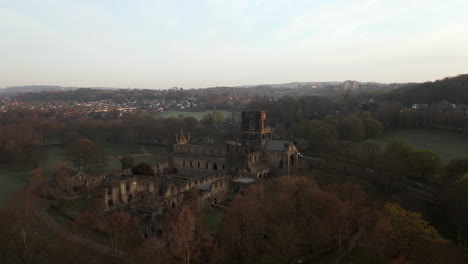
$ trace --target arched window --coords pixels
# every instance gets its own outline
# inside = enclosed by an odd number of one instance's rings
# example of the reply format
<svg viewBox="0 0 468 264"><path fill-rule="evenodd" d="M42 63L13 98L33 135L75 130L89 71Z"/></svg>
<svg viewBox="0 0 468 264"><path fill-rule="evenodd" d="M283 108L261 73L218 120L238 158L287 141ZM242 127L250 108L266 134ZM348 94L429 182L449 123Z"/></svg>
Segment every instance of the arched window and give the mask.
<svg viewBox="0 0 468 264"><path fill-rule="evenodd" d="M292 154L290 157L290 165L293 166L294 164L294 160L295 162L294 157Z"/></svg>
<svg viewBox="0 0 468 264"><path fill-rule="evenodd" d="M213 166L213 170L217 170L218 168L217 163L214 163Z"/></svg>
<svg viewBox="0 0 468 264"><path fill-rule="evenodd" d="M185 168L186 165L185 160L183 160L183 165Z"/></svg>

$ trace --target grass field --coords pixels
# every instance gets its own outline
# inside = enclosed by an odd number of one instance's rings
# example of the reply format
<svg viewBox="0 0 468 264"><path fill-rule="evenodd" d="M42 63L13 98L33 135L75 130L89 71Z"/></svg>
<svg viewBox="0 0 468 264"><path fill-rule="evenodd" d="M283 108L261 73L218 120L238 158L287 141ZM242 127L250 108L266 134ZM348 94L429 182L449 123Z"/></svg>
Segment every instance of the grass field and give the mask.
<svg viewBox="0 0 468 264"><path fill-rule="evenodd" d="M205 115L213 113L213 111L212 110L209 110L205 111L194 112L186 111L169 111L156 114L156 117L161 117L165 118L174 117L178 117L182 115L186 117L193 117L197 119L197 120L201 120ZM231 115L232 113L233 112L222 110L218 110L218 111L223 113L225 118Z"/></svg>
<svg viewBox="0 0 468 264"><path fill-rule="evenodd" d="M13 197L15 193L22 189L27 183L24 179L16 177L15 176L3 173L0 170L0 183L1 181L0 190L0 208L4 207L6 205L7 201Z"/></svg>
<svg viewBox="0 0 468 264"><path fill-rule="evenodd" d="M383 147L394 138L399 138L404 140L418 149L428 149L438 153L445 163L451 160L451 159L458 158L468 157L468 134L466 134L449 131L433 129L398 129L386 133L381 137L376 140L381 144L382 148Z"/></svg>

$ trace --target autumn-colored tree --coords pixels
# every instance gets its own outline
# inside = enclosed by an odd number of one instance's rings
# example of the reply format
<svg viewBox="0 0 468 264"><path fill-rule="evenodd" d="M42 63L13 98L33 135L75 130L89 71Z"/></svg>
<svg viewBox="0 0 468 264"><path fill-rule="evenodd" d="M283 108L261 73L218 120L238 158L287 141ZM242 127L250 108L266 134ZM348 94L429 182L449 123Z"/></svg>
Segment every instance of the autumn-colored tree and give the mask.
<svg viewBox="0 0 468 264"><path fill-rule="evenodd" d="M69 187L72 182L70 176L72 170L68 163L62 162L55 164L55 166L53 175L55 180L61 192L67 192Z"/></svg>
<svg viewBox="0 0 468 264"><path fill-rule="evenodd" d="M101 223L104 228L104 231L108 233L110 239L110 243L113 250L114 256L119 256L121 252L129 241L134 233L134 228L131 220L131 215L126 212L113 212L113 213L103 218Z"/></svg>
<svg viewBox="0 0 468 264"><path fill-rule="evenodd" d="M70 144L70 153L74 164L79 170L86 171L92 163L96 168L101 168L104 163L104 155L102 149L100 149L96 143L88 139L80 139Z"/></svg>
<svg viewBox="0 0 468 264"><path fill-rule="evenodd" d="M163 230L162 235L151 238L144 242L140 250L142 255L138 257L142 259L151 259L156 261L150 263L204 263L208 262L213 247L212 238L205 227L200 223L200 219L195 204L188 202L171 211L161 225Z"/></svg>
<svg viewBox="0 0 468 264"><path fill-rule="evenodd" d="M13 257L20 263L37 263L44 254L45 249L47 245L46 239L37 232L34 227L34 218L32 208L32 201L29 196L22 202L21 205L11 209L11 218L2 220L6 222L9 229L8 233L11 240L7 248L11 251Z"/></svg>
<svg viewBox="0 0 468 264"><path fill-rule="evenodd" d="M282 177L259 186L252 186L244 196L237 197L229 209L220 227L219 238L220 247L224 250L224 262L229 263L241 262L246 263L291 263L300 261L308 263L318 260L316 254L325 248L345 254L345 245L360 223L356 217L359 213L359 207L342 191L344 201L340 201L332 191L326 192L321 190L311 178L301 177Z"/></svg>
<svg viewBox="0 0 468 264"><path fill-rule="evenodd" d="M342 259L344 252L344 242L351 237L351 236L356 230L358 221L357 217L358 217L357 213L355 209L350 202L337 202L333 207L328 209L327 215L325 217L323 221L323 228L329 233L330 237L334 244L338 248L339 258Z"/></svg>
<svg viewBox="0 0 468 264"><path fill-rule="evenodd" d="M196 213L194 213L194 209L187 205L182 205L174 214L175 216L164 233L163 238L167 243L168 247L167 249L170 253L170 260L188 264L201 262L198 260L202 256L203 250L210 242L210 238L205 230L198 221Z"/></svg>
<svg viewBox="0 0 468 264"><path fill-rule="evenodd" d="M422 218L421 214L403 209L398 204L388 203L384 205L385 215L392 228L392 235L394 236L395 240L401 250L411 250L414 245L421 242L441 239L441 237L435 228Z"/></svg>

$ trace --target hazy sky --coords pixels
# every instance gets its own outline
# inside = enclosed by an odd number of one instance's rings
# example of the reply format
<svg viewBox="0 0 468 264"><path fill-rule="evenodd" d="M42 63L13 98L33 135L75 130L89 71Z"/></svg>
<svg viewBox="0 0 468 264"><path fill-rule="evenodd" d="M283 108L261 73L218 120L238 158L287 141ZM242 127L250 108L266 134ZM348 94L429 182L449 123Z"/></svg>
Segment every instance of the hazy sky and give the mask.
<svg viewBox="0 0 468 264"><path fill-rule="evenodd" d="M192 88L212 86L291 82L296 81L342 81L347 79L388 82L425 81L468 72L468 0L462 0L303 0L166 0L0 0L0 87L16 85L51 84L70 86L103 86L145 88L169 88L173 86Z"/></svg>

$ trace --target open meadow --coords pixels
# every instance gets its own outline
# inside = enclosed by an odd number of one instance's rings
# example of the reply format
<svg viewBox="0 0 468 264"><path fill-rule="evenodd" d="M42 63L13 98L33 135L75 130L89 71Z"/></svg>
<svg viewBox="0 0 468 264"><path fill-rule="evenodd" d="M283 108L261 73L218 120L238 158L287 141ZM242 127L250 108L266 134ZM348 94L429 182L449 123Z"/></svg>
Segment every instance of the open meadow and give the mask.
<svg viewBox="0 0 468 264"><path fill-rule="evenodd" d="M384 134L383 136L377 139L377 140L381 145L383 147L394 138L400 138L412 145L418 149L427 149L438 153L445 163L455 158L459 158L468 157L468 134L461 133L450 131L434 129L397 129Z"/></svg>

